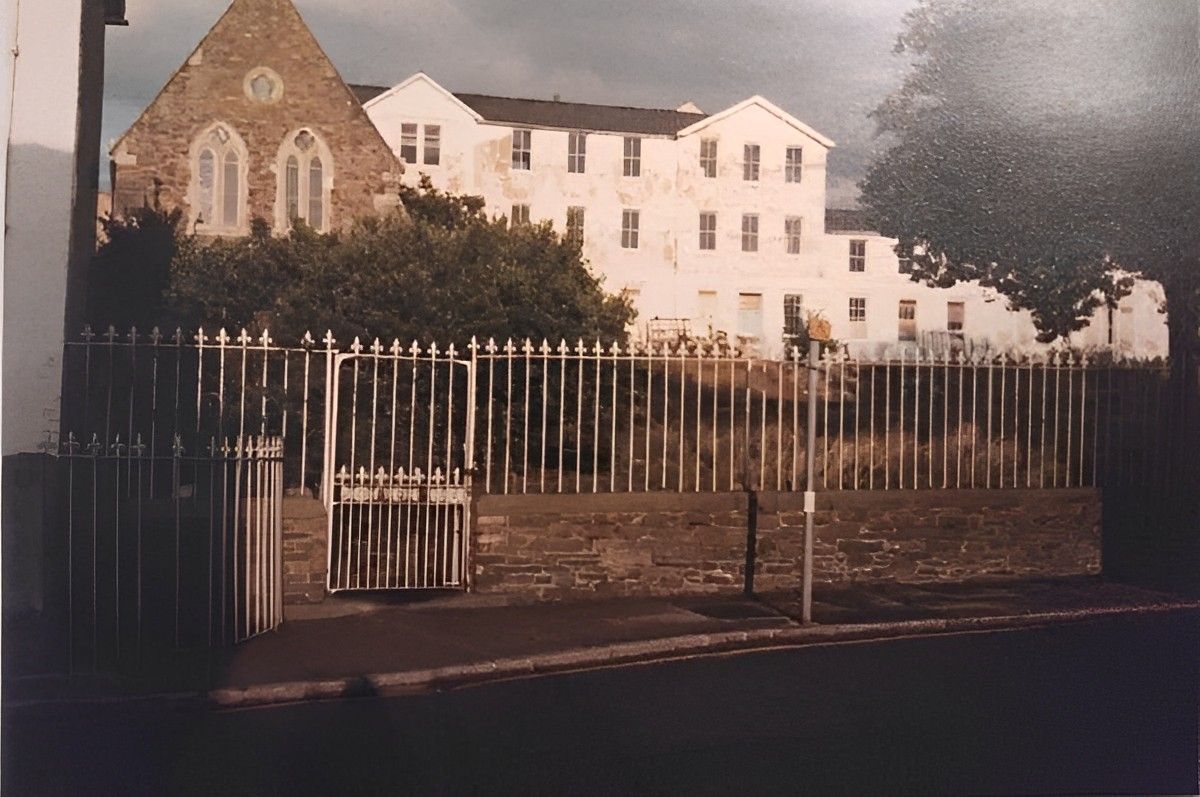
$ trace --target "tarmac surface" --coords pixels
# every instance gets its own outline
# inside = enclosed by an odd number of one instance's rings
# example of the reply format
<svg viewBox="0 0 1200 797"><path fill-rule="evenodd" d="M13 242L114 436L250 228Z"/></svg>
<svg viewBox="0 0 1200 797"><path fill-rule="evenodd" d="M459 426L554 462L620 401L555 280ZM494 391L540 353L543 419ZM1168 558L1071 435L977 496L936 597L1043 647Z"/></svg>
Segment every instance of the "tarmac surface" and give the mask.
<svg viewBox="0 0 1200 797"><path fill-rule="evenodd" d="M500 596L453 593L389 594L336 596L319 605L288 607L287 621L277 630L213 655L184 654L152 663L122 678L88 674L6 680L4 704L14 706L155 696L241 706L373 694L395 694L532 674L743 649L1059 623L1115 613L1139 613L1200 606L1198 602L1092 577L1035 580L1003 580L921 585L884 584L821 586L814 597L814 626L799 625L800 603L797 593L666 599L618 599L560 603L510 604Z"/></svg>
<svg viewBox="0 0 1200 797"><path fill-rule="evenodd" d="M86 711L6 710L2 785L6 794L321 794L922 794L1197 793L1197 707L1200 703L1200 612L1178 610L1110 615L1065 624L723 654L485 683L400 697L306 702L233 710L156 702L96 704ZM492 628L509 645L518 628ZM443 623L454 616L426 608Z"/></svg>

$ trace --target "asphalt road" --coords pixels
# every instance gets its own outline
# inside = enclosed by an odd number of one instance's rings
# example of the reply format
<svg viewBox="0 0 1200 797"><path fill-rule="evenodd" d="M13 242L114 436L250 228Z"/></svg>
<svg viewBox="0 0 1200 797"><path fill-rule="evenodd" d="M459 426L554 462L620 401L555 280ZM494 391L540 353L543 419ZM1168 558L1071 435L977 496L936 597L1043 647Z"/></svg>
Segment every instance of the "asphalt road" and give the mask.
<svg viewBox="0 0 1200 797"><path fill-rule="evenodd" d="M107 709L81 717L30 710L4 716L3 794L524 794L840 794L1197 793L1200 615L1175 613L1046 628L740 654L496 683L437 694L310 704L219 713L177 709Z"/></svg>

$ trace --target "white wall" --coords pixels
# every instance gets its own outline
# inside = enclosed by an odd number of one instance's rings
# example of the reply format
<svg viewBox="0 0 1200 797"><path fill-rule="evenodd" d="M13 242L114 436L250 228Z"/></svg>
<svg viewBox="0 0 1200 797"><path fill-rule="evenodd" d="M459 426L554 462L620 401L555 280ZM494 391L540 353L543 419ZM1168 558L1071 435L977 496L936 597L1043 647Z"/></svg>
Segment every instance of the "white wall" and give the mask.
<svg viewBox="0 0 1200 797"><path fill-rule="evenodd" d="M7 220L8 172L10 133L13 108L12 81L0 79L0 186L4 186L4 190L0 190L0 218ZM0 9L0 42L3 46L4 74L11 75L15 69L17 46L17 0L5 0ZM2 288L7 244L7 233L0 236L0 288ZM5 338L3 320L4 316L3 299L0 294L0 363L4 361ZM4 423L2 413L4 390L4 369L0 366L0 438L3 434ZM7 453L7 446L0 446Z"/></svg>
<svg viewBox="0 0 1200 797"><path fill-rule="evenodd" d="M954 301L963 302L965 311L963 336L976 342L987 341L992 351L1028 354L1043 353L1062 344L1042 344L1036 340L1037 330L1029 311L1010 309L1007 300L997 292L974 283L960 283L948 289L933 288L914 281L900 271L894 248L896 240L875 235L852 233L831 233L827 237L831 247L827 260L836 279L828 281L826 290L820 294L826 306L817 307L831 320L834 337L847 342L851 351L870 357L897 351L899 301L915 300L918 337L923 333L944 333L947 329L947 303ZM1072 334L1067 342L1070 346L1089 351L1111 351L1121 356L1143 358L1167 357L1166 317L1158 311L1164 296L1158 283L1140 280L1114 313L1117 324L1111 347L1108 342L1108 311L1104 307L1094 313L1087 327ZM848 296L867 297L867 333L864 339L849 336ZM849 272L849 241L854 239L867 241L867 270L863 273Z"/></svg>
<svg viewBox="0 0 1200 797"><path fill-rule="evenodd" d="M3 268L3 384L2 447L4 455L33 451L57 434L62 352L76 187L76 159L79 119L82 0L44 0L20 3L16 12L16 39L19 56L15 59L8 157L5 253Z"/></svg>
<svg viewBox="0 0 1200 797"><path fill-rule="evenodd" d="M767 356L783 353L784 296L801 294L806 308L831 320L833 336L864 356L881 356L897 350L899 301L916 300L918 334L946 332L948 301L965 303L965 338L986 339L993 351L1044 351L1028 312L1011 312L1004 297L970 283L943 290L916 284L899 271L894 240L871 234L825 233L827 142L810 133L768 104L753 98L679 136L643 136L641 177L622 177L623 133L589 132L585 174L567 172L568 130L532 129L532 170L511 169L512 126L486 123L422 74L366 104L367 113L399 157L402 122L442 126L441 165L410 164L403 179L413 185L426 172L440 189L483 195L490 214L509 216L513 204L529 204L531 221L548 219L564 230L567 206L585 206L584 255L610 292L636 288L639 327L651 318L690 318L694 330L707 331L698 300L702 290L718 294L713 326L737 338L739 294L761 294L764 335L751 347ZM1116 315L1126 325L1118 351L1133 356L1165 356L1166 330L1154 298L1162 292L1153 284L1141 284ZM624 207L641 211L640 247L636 250L621 248L621 218ZM1106 313L1102 310L1095 325L1071 337L1074 345L1103 349L1106 339ZM714 252L699 249L699 213L717 213L717 244ZM803 147L803 174L799 185L784 182L785 152L790 145ZM866 335L855 336L847 319L850 296L867 298ZM758 252L741 251L742 214L759 214ZM701 139L718 140L718 175L704 177L699 158ZM783 222L788 215L803 218L801 253L787 254ZM760 180L743 180L743 146L749 142L760 146ZM863 274L849 271L849 241L866 240L867 264Z"/></svg>
<svg viewBox="0 0 1200 797"><path fill-rule="evenodd" d="M3 455L35 451L57 439L62 372L61 357L65 330L77 331L81 322L86 267L94 249L104 62L105 3L86 0L6 0L7 42L16 43L13 49L10 113L5 114L7 157L3 283L3 410L0 423Z"/></svg>

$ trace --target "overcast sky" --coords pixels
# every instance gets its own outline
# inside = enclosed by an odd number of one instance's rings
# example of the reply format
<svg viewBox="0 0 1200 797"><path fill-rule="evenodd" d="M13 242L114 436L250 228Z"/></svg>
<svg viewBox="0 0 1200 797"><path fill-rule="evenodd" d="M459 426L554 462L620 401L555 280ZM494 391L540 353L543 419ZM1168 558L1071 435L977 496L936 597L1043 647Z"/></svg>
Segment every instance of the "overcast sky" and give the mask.
<svg viewBox="0 0 1200 797"><path fill-rule="evenodd" d="M295 0L297 7L347 82L392 85L420 69L450 90L549 99L557 92L564 100L673 108L690 99L710 114L756 93L768 98L838 142L830 157L829 205L838 207L854 200L857 183L872 146L873 123L865 116L901 78L902 61L891 53L903 14L916 0L480 0ZM229 4L227 0L127 0L128 28L108 28L103 140L105 147L131 123Z"/></svg>

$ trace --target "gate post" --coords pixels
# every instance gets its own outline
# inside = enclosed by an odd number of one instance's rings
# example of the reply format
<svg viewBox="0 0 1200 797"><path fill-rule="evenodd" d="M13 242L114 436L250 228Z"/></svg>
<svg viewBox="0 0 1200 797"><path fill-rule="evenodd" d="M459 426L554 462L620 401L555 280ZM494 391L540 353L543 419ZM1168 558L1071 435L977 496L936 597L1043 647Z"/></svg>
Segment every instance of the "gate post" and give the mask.
<svg viewBox="0 0 1200 797"><path fill-rule="evenodd" d="M460 569L464 590L470 592L472 587L471 545L476 499L476 465L474 457L477 389L476 383L478 343L476 336L472 336L468 346L470 353L467 378L467 401L465 423L464 454L464 477L467 483L467 500L464 509L464 518L460 560Z"/></svg>
<svg viewBox="0 0 1200 797"><path fill-rule="evenodd" d="M817 381L818 377L818 364L821 352L821 339L812 334L814 325L810 323L810 345L808 359L807 449L806 456L806 488L804 496L805 527L803 561L802 594L802 623L812 624L812 590L815 500L815 482L814 463L816 446L815 442Z"/></svg>
<svg viewBox="0 0 1200 797"><path fill-rule="evenodd" d="M328 510L331 502L333 450L335 443L335 437L333 433L336 392L336 382L334 366L334 352L333 345L336 341L333 336L331 330L327 330L322 340L326 345L326 373L324 403L325 407L324 417L323 460L321 488L321 499Z"/></svg>

